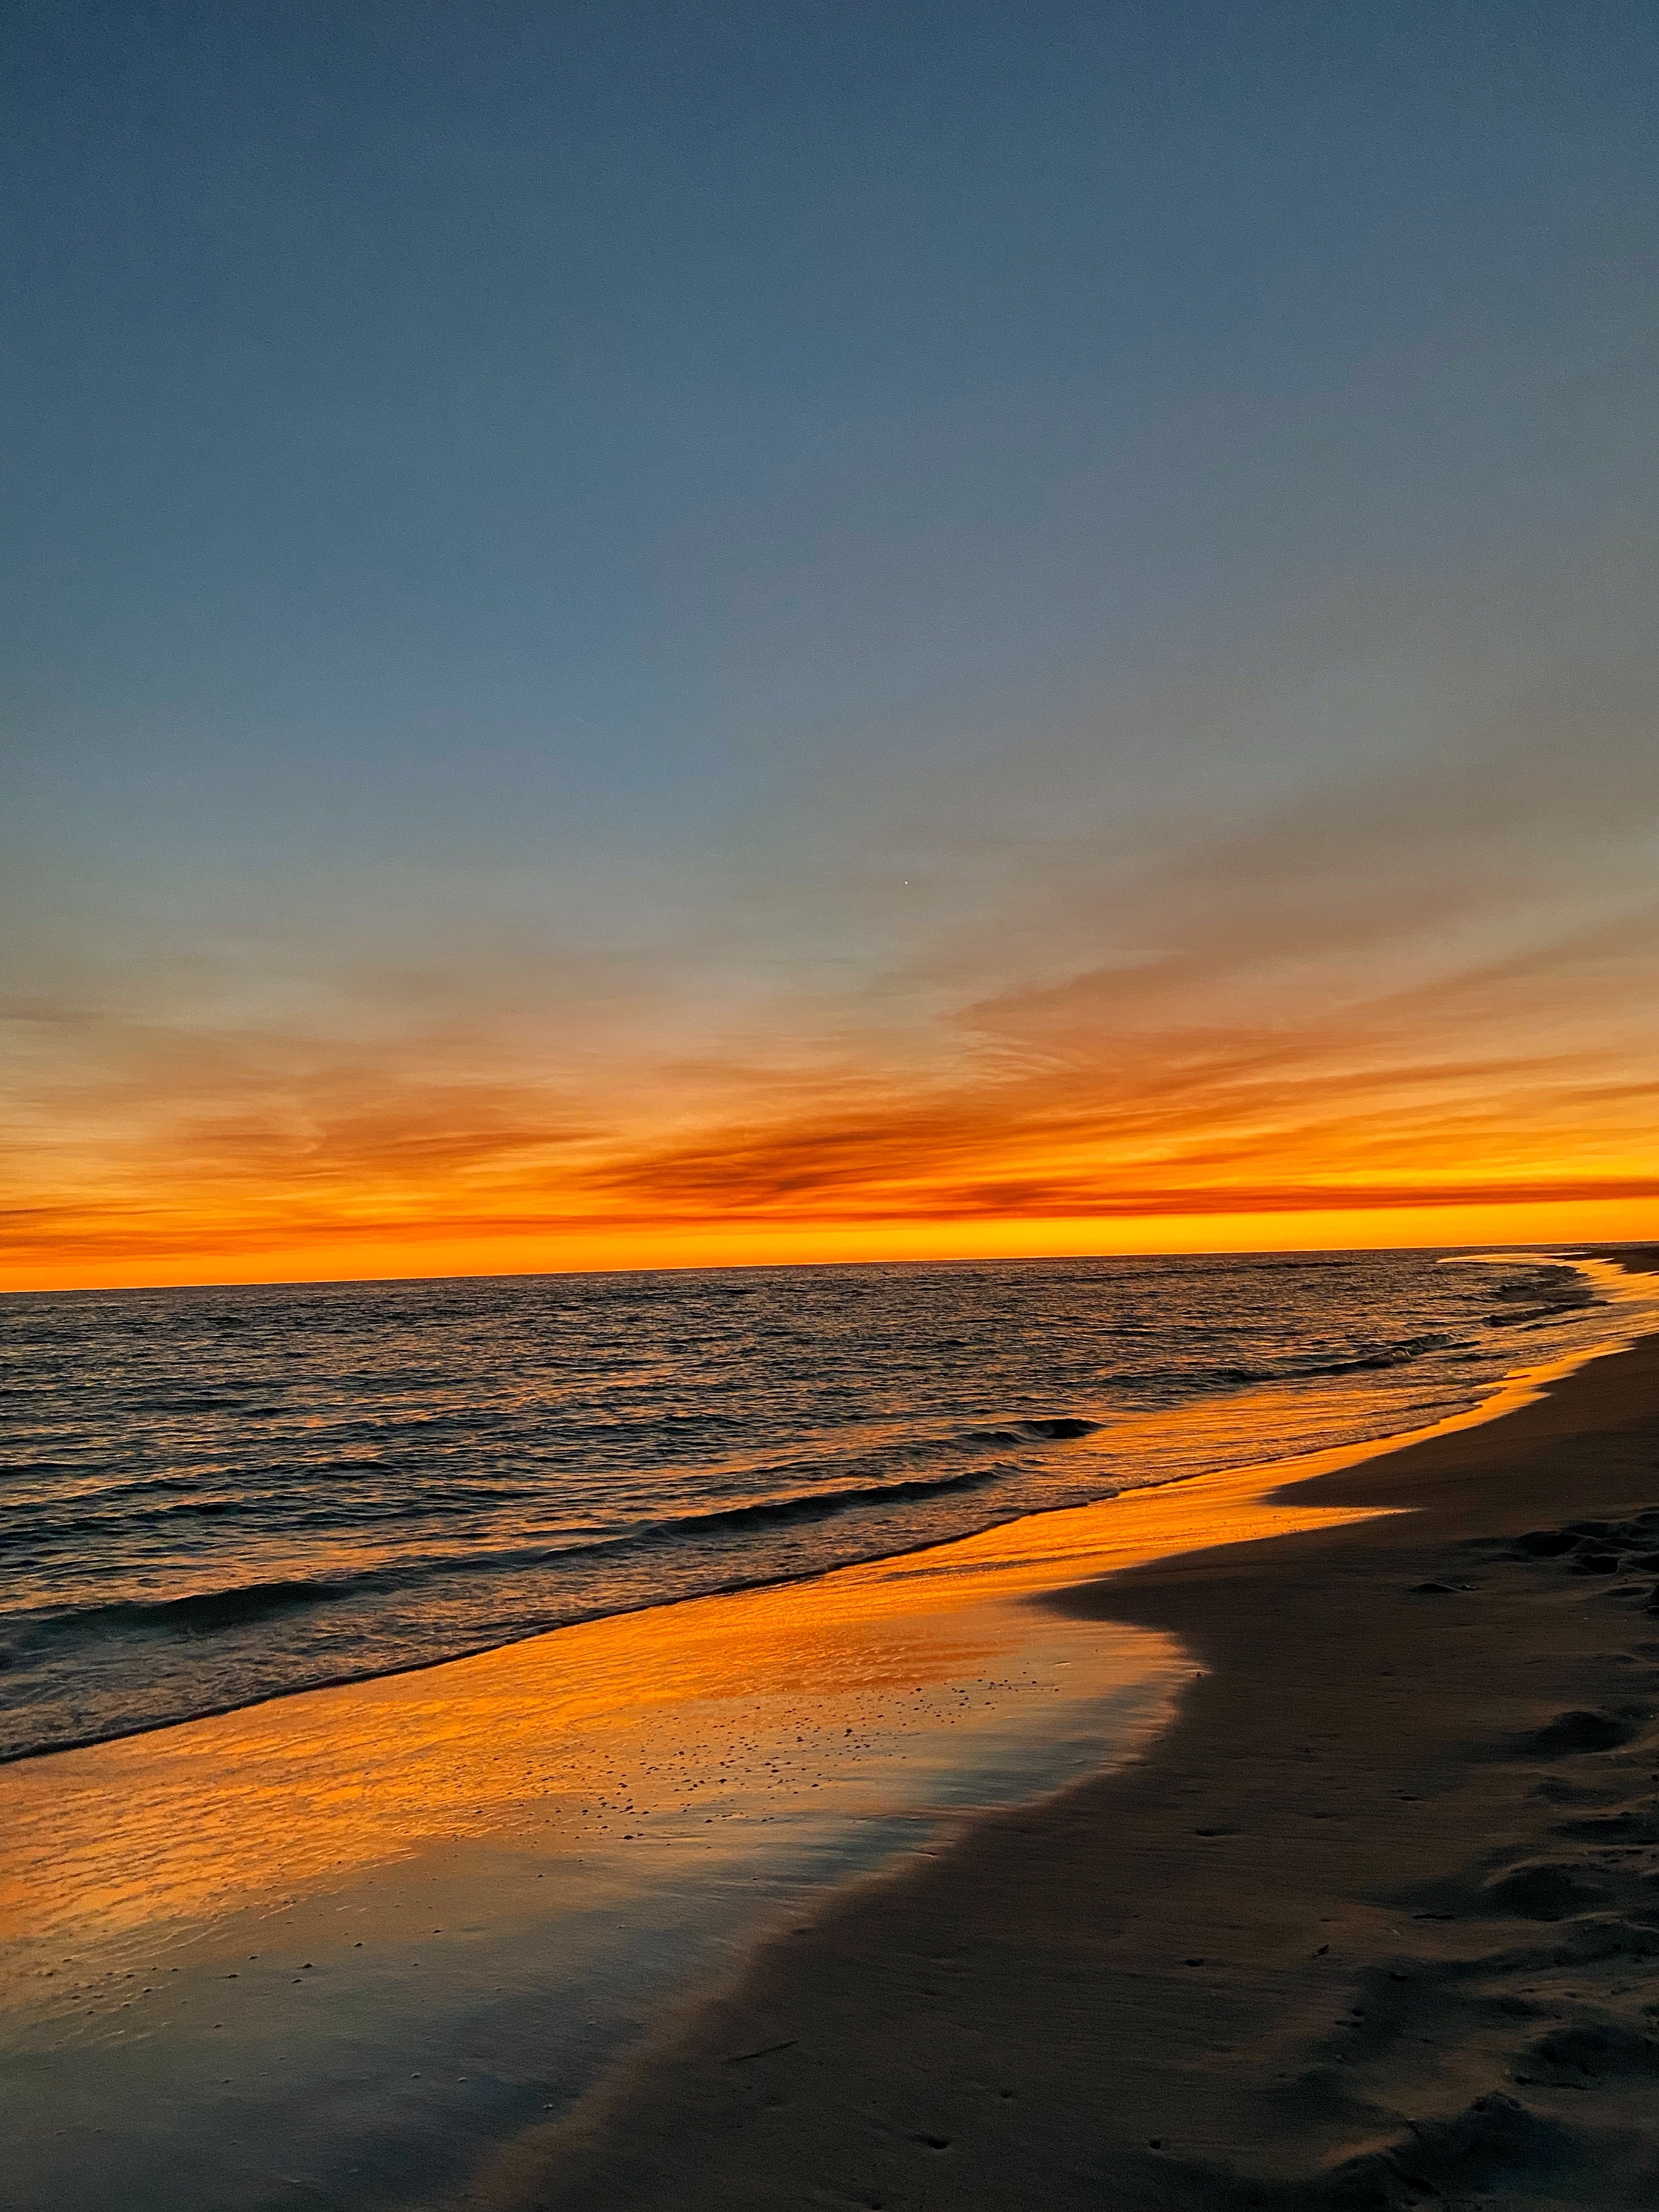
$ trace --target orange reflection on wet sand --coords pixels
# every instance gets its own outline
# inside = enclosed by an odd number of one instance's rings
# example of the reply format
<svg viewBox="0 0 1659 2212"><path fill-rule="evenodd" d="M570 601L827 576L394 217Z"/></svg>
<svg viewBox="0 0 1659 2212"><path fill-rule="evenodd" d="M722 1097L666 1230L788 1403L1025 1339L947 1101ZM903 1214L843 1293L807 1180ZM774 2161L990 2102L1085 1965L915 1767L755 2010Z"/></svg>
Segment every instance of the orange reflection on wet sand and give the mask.
<svg viewBox="0 0 1659 2212"><path fill-rule="evenodd" d="M121 1925L200 1917L326 1882L456 1838L506 1838L533 1825L541 1841L574 1844L635 1802L637 1770L671 1774L688 1811L763 1785L779 1745L811 1743L840 1777L870 1742L956 1685L1005 1685L1056 1628L1019 1600L1167 1553L1355 1516L1264 1505L1261 1474L1233 1475L1018 1522L956 1544L799 1583L713 1597L574 1626L425 1672L301 1694L233 1714L15 1765L0 1775L0 1910L15 1932L113 1935ZM1066 1635L1096 1645L1101 1692L1146 1673L1153 1638L1098 1627Z"/></svg>

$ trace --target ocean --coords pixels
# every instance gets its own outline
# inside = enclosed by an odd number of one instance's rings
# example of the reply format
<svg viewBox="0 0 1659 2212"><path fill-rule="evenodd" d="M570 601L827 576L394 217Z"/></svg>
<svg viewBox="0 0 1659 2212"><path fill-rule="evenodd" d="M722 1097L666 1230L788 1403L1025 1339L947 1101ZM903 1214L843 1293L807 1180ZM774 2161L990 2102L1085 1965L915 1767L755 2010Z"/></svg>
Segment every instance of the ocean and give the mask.
<svg viewBox="0 0 1659 2212"><path fill-rule="evenodd" d="M1196 1473L1401 1434L1479 1403L1513 1370L1571 1357L1611 1334L1605 1297L1586 1271L1547 1253L1471 1255L1415 1251L750 1269L24 1295L0 1298L5 1417L0 1446L4 1571L0 1586L0 1758L141 1731L308 1687L425 1666L575 1621L868 1560Z"/></svg>

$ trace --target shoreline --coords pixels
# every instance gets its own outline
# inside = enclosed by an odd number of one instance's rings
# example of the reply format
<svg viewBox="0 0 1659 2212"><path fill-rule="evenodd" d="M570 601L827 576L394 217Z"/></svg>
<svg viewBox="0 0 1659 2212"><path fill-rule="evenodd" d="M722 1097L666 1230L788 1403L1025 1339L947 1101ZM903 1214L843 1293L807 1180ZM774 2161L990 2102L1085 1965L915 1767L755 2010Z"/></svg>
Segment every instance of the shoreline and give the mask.
<svg viewBox="0 0 1659 2212"><path fill-rule="evenodd" d="M421 1673L318 1692L0 1770L0 1912L12 1935L0 1964L0 2049L8 2080L0 2149L31 2212L103 2212L114 2189L129 2212L264 2212L275 2173L340 2211L413 2203L520 2137L538 2112L570 2109L672 2005L860 1874L945 1844L977 1811L1039 1799L1065 1780L1128 1759L1167 1719L1184 1662L1170 1638L1077 1622L1024 1601L1127 1560L1191 1550L1205 1540L1354 1517L1350 1510L1269 1505L1260 1471L1145 1490L806 1582L605 1619Z"/></svg>
<svg viewBox="0 0 1659 2212"><path fill-rule="evenodd" d="M1202 1636L1133 1620L1116 1601L1139 1577L1273 1551L1282 1533L1352 1530L1394 1505L1316 1494L1425 1449L1473 1446L1549 1404L1536 1370L1429 1431L1194 1476L805 1579L607 1617L414 1672L283 1696L249 1708L0 1768L0 1889L19 1932L0 1993L21 2137L33 2164L32 2212L100 2212L116 2175L131 2212L240 2212L268 2203L273 2173L339 2208L416 2203L541 2203L512 2192L514 2166L547 2154L536 2117L551 2112L566 2149L650 2063L661 2022L697 2018L690 1992L813 1948L800 1939L917 1872L952 1866L1008 1820L1044 1826L1079 1792L1139 1774L1182 1723ZM790 2035L739 2045L765 2074ZM1581 1377L1619 1364L1586 1351L1567 1362Z"/></svg>
<svg viewBox="0 0 1659 2212"><path fill-rule="evenodd" d="M1077 1782L1041 1804L985 1814L948 1850L829 1897L806 1929L763 1946L722 1993L680 2015L572 2115L520 2140L450 2204L670 2207L1078 2205L1170 2209L1477 2203L1642 2207L1659 2191L1659 2140L1649 2109L1659 2069L1659 1598L1653 1570L1585 1573L1515 1540L1577 1520L1644 1516L1626 1534L1659 1556L1659 1335L1576 1367L1516 1409L1280 1486L1274 1497L1383 1516L1158 1560L1030 1601L1070 1619L1171 1634L1200 1669L1171 1721L1129 1768ZM1659 1253L1595 1254L1652 1273Z"/></svg>
<svg viewBox="0 0 1659 2212"><path fill-rule="evenodd" d="M592 1624L667 1611L678 1606L811 1584L825 1577L861 1567L875 1568L1018 1527L1024 1521L1044 1516L1024 1506L964 1537L928 1536L835 1565L806 1565L795 1571L742 1578L641 1603L580 1613L504 1637L390 1667L334 1673L289 1686L204 1705L185 1714L11 1748L0 1747L0 1768L150 1736L319 1692L393 1680L471 1661ZM1106 1492L1090 1504L1102 1505L1151 1491L1168 1491L1220 1477L1253 1474L1274 1466L1309 1468L1285 1477L1291 1485L1310 1479L1333 1459L1389 1454L1449 1428L1503 1418L1534 1385L1602 1355L1605 1347L1594 1347L1536 1369L1519 1369L1488 1395L1434 1422L1278 1459L1248 1459ZM1555 1260L1590 1271L1603 1268L1602 1291L1621 1275L1659 1273L1659 1267L1639 1264L1644 1247L1547 1248ZM1091 1505L1046 1508L1057 1513L1088 1510Z"/></svg>

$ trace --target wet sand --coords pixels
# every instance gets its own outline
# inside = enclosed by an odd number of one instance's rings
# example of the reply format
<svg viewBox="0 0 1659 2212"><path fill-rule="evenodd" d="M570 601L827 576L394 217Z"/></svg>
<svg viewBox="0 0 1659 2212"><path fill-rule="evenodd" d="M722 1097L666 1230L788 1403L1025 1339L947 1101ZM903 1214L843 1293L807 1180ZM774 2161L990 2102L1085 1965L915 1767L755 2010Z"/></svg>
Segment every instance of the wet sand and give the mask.
<svg viewBox="0 0 1659 2212"><path fill-rule="evenodd" d="M976 1822L946 1852L840 1893L808 1923L764 1945L718 1998L685 2013L599 2092L490 2162L466 2191L431 2201L520 2208L999 2208L1652 2207L1659 2189L1659 1342L1653 1337L1555 1382L1537 1403L1297 1485L1286 1501L1376 1518L1152 1562L1031 1603L1069 1620L1155 1630L1197 1660L1172 1724L1133 1764Z"/></svg>
<svg viewBox="0 0 1659 2212"><path fill-rule="evenodd" d="M599 1620L413 1674L286 1697L252 1709L0 1768L0 2168L17 2212L229 2212L274 2203L407 2204L469 2175L544 2113L567 2111L683 1992L724 1980L755 1942L851 1877L945 1844L972 1817L1134 1756L1167 1723L1192 1662L1162 1632L1102 1624L1028 1602L1115 1567L1214 1540L1352 1518L1353 1508L1267 1504L1260 1468L1017 1522L959 1542L813 1579Z"/></svg>

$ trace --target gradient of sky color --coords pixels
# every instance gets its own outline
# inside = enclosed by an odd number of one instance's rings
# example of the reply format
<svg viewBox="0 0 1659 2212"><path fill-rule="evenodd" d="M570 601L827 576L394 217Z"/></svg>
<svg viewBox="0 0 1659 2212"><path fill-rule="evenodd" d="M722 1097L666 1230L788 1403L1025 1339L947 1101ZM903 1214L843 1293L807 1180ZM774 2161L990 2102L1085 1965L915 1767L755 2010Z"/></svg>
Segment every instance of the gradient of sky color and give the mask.
<svg viewBox="0 0 1659 2212"><path fill-rule="evenodd" d="M13 1286L990 1252L1659 1234L1658 17L1643 5L770 5L16 4L6 147L3 869L7 1200L0 1280Z"/></svg>

